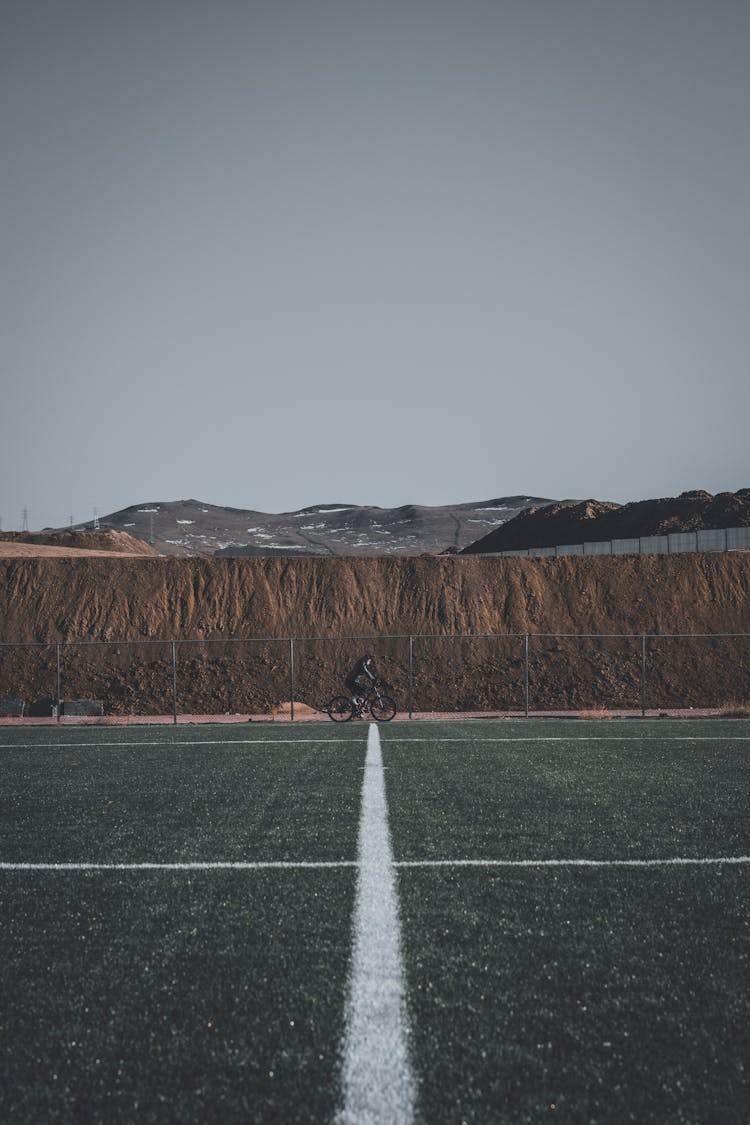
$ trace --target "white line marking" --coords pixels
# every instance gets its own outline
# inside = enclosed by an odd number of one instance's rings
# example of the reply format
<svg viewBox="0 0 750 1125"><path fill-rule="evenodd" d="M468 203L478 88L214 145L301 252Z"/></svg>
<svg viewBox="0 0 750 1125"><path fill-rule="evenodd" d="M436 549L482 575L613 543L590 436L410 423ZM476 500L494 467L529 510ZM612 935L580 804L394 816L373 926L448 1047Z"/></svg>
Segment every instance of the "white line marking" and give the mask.
<svg viewBox="0 0 750 1125"><path fill-rule="evenodd" d="M407 745L411 743L426 743L437 744L445 742L492 743L507 743L511 744L527 742L533 743L550 742L633 742L654 741L659 743L668 742L699 742L750 741L750 736L733 735L729 734L697 736L692 735L664 736L654 735L631 736L606 735L598 736L502 736L494 737L436 736L432 738L411 737L394 735L387 740L389 744Z"/></svg>
<svg viewBox="0 0 750 1125"><path fill-rule="evenodd" d="M359 742L359 738L352 736L343 736L339 738L220 739L136 741L91 742L72 742L64 741L43 743L29 742L0 742L0 752L17 749L88 749L93 750L116 747L145 748L157 747L167 749L185 746L225 746L236 745L261 746L314 744L335 745ZM443 743L486 743L599 742L703 742L750 741L750 736L726 734L696 736L692 735L666 736L644 734L639 736L626 735L578 736L503 736L493 737L437 736L426 738L394 735L388 739L389 743L402 745L428 743L433 745Z"/></svg>
<svg viewBox="0 0 750 1125"><path fill-rule="evenodd" d="M247 861L143 862L102 863L96 862L0 862L0 870L40 870L61 871L76 870L119 871L162 870L219 870L314 869L357 867L357 861Z"/></svg>
<svg viewBox="0 0 750 1125"><path fill-rule="evenodd" d="M354 921L354 941L342 1069L343 1108L337 1118L339 1125L408 1125L413 1121L415 1108L415 1085L408 1054L408 1029L397 898L388 825L387 808L378 728L373 722L369 729L359 837L359 870Z"/></svg>
<svg viewBox="0 0 750 1125"><path fill-rule="evenodd" d="M160 741L69 742L65 741L49 743L0 743L0 750L23 749L66 749L70 748L96 750L101 748L122 747L140 748L145 747L158 747L168 749L183 746L264 745L269 746L287 744L291 745L310 744L338 745L342 743L357 742L361 740L352 736L333 739L300 739L296 738L286 739L244 739L186 740L172 741L167 739Z"/></svg>
<svg viewBox="0 0 750 1125"><path fill-rule="evenodd" d="M113 862L24 862L0 861L0 871L137 871L160 870L188 871L201 870L280 870L361 868L361 861L338 860L334 861L257 861ZM633 867L736 865L750 864L750 856L724 856L720 857L685 857L638 859L615 859L607 860L585 859L458 859L390 861L395 868L444 867L502 867L519 868L542 867Z"/></svg>
<svg viewBox="0 0 750 1125"><path fill-rule="evenodd" d="M750 863L750 856L737 856L735 857L628 859L596 860L590 859L529 859L501 860L493 859L396 861L393 866L406 868L421 867L512 867L517 868L540 867L638 867L673 866L691 866Z"/></svg>

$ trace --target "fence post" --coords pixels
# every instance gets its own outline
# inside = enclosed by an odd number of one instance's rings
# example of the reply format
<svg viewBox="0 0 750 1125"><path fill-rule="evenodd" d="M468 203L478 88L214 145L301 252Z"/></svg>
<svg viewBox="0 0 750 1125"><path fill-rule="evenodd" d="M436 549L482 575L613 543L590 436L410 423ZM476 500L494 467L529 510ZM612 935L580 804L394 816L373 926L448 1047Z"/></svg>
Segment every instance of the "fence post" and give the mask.
<svg viewBox="0 0 750 1125"><path fill-rule="evenodd" d="M524 649L525 653L524 668L524 681L525 703L525 718L528 719L529 715L529 633L524 634Z"/></svg>
<svg viewBox="0 0 750 1125"><path fill-rule="evenodd" d="M173 638L171 642L172 680L173 710L173 723L177 725L177 683L176 660L176 645Z"/></svg>
<svg viewBox="0 0 750 1125"><path fill-rule="evenodd" d="M294 652L294 639L293 637L289 639L290 645L290 721L294 721L295 716L294 711L295 681Z"/></svg>
<svg viewBox="0 0 750 1125"><path fill-rule="evenodd" d="M57 722L60 723L61 699L61 672L60 649L60 643L56 643L56 704L55 711Z"/></svg>
<svg viewBox="0 0 750 1125"><path fill-rule="evenodd" d="M646 716L646 636L644 633L641 638L641 704L642 718Z"/></svg>
<svg viewBox="0 0 750 1125"><path fill-rule="evenodd" d="M409 637L408 662L408 715L411 720L413 717L413 642L414 638L411 634Z"/></svg>

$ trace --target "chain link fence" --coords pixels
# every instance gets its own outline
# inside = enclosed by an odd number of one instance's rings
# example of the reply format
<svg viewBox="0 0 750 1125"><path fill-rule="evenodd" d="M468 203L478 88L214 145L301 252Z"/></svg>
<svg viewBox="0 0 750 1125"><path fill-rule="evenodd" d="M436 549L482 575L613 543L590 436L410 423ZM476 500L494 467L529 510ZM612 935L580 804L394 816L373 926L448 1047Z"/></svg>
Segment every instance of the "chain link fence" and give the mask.
<svg viewBox="0 0 750 1125"><path fill-rule="evenodd" d="M664 710L750 708L750 634L660 635L594 634L410 635L397 636L136 641L64 642L49 644L0 644L0 717L134 721L156 718L174 722L200 719L297 718L324 713L328 698L342 691L346 673L363 653L372 653L379 673L389 682L402 715L415 716L438 713L527 715L573 711L625 711L644 715Z"/></svg>

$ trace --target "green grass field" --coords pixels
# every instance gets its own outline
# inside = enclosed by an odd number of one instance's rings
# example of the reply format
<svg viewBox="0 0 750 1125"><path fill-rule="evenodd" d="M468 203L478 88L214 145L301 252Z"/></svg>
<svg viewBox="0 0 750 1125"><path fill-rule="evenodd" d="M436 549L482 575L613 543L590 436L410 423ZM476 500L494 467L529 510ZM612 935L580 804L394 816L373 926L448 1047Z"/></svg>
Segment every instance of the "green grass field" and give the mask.
<svg viewBox="0 0 750 1125"><path fill-rule="evenodd" d="M702 862L749 856L750 721L488 721L442 723L392 723L380 727L390 833L396 870L418 1122L747 1122L750 1048L748 863ZM0 730L0 978L0 1114L8 1122L333 1122L341 1107L340 1067L357 877L357 842L367 737L366 724L255 724L241 727L7 728Z"/></svg>

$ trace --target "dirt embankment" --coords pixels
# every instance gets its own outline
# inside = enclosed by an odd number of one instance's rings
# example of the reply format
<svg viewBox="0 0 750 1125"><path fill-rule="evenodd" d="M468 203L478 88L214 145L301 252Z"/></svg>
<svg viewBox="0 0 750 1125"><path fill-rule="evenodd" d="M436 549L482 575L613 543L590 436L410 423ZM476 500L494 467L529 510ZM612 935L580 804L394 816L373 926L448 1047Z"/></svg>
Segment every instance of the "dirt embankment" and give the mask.
<svg viewBox="0 0 750 1125"><path fill-rule="evenodd" d="M532 506L464 549L463 554L473 554L640 537L698 530L750 526L750 489L742 489L734 493L727 492L714 495L701 490L686 492L677 497L633 502L625 505L589 500L575 504L565 502L552 504L542 507Z"/></svg>
<svg viewBox="0 0 750 1125"><path fill-rule="evenodd" d="M98 557L115 555L122 557L145 556L155 557L157 553L151 546L125 532L117 531L53 531L49 532L0 532L0 558L37 557L41 558L64 557Z"/></svg>
<svg viewBox="0 0 750 1125"><path fill-rule="evenodd" d="M102 698L107 713L170 713L175 699L171 647L153 642L177 639L178 710L203 713L263 711L289 697L293 675L295 697L316 706L338 689L349 662L370 647L403 706L411 690L415 709L515 709L524 705L525 638L453 641L439 639L454 634L530 634L528 666L532 707L641 706L643 662L639 634L659 634L662 639L647 642L648 706L702 706L750 699L750 643L740 640L674 642L663 639L666 634L750 633L750 552L726 554L560 558L246 558L242 559L108 558L13 559L0 561L0 641L51 646L56 642L120 641L117 645L64 645L62 651L61 698ZM55 648L0 648L0 698L49 699L56 695ZM629 639L583 640L581 634L627 634ZM409 679L409 635L436 634L437 638L414 640ZM244 639L245 644L207 644L220 638ZM297 638L292 669L288 637ZM365 643L349 638L376 637Z"/></svg>
<svg viewBox="0 0 750 1125"><path fill-rule="evenodd" d="M750 631L748 596L750 553L734 552L725 554L560 558L480 558L432 557L411 559L305 558L190 559L160 558L41 558L4 560L0 564L0 617L3 642L27 642L300 636L419 633L705 633Z"/></svg>

